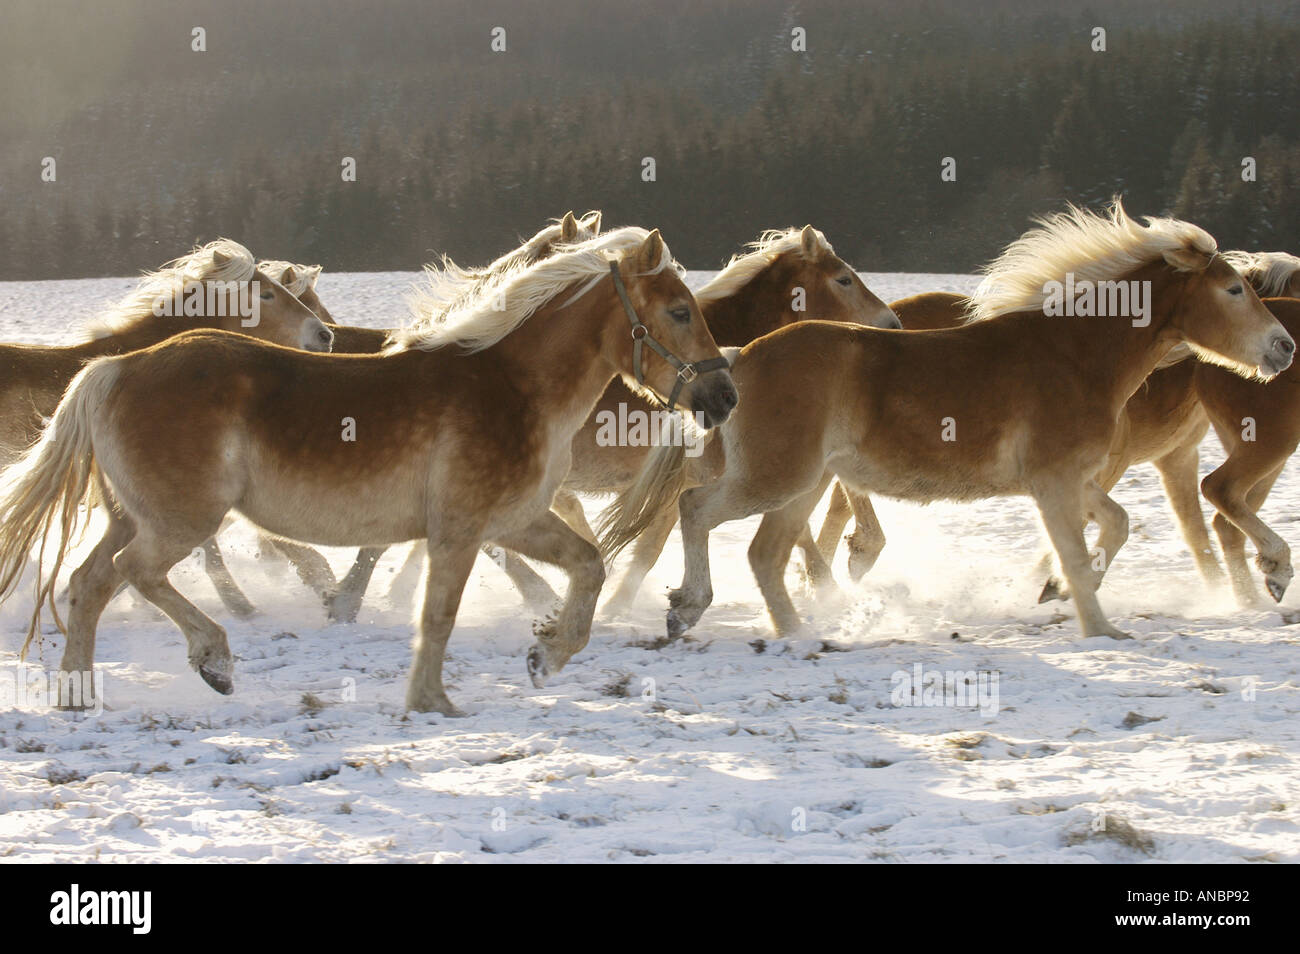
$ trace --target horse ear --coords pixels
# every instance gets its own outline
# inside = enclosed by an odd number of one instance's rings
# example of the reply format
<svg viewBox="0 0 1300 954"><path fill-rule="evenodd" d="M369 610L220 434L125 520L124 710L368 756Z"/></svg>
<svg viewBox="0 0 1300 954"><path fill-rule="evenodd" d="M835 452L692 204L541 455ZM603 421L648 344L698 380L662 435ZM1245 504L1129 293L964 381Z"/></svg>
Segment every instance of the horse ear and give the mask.
<svg viewBox="0 0 1300 954"><path fill-rule="evenodd" d="M562 244L572 244L577 240L579 233L579 227L572 211L565 213L561 221L561 235L560 240Z"/></svg>
<svg viewBox="0 0 1300 954"><path fill-rule="evenodd" d="M804 258L811 262L817 261L821 256L823 248L814 228L809 224L802 229L800 238L801 252Z"/></svg>
<svg viewBox="0 0 1300 954"><path fill-rule="evenodd" d="M664 245L659 229L654 229L647 236L638 250L635 261L638 271L648 272L657 269L662 259L664 251Z"/></svg>
<svg viewBox="0 0 1300 954"><path fill-rule="evenodd" d="M220 249L214 249L212 255L212 259L215 266L221 267L226 265L231 262L232 258L230 254L222 252Z"/></svg>
<svg viewBox="0 0 1300 954"><path fill-rule="evenodd" d="M297 276L293 266L289 265L283 271L279 279L280 284L287 288L293 285L297 281Z"/></svg>
<svg viewBox="0 0 1300 954"><path fill-rule="evenodd" d="M1180 271L1201 271L1207 268L1214 254L1187 248L1179 248L1166 251L1163 256L1164 260L1171 266Z"/></svg>
<svg viewBox="0 0 1300 954"><path fill-rule="evenodd" d="M601 223L602 214L598 209L590 212L583 218L582 223L593 235L599 234Z"/></svg>
<svg viewBox="0 0 1300 954"><path fill-rule="evenodd" d="M308 267L308 279L311 288L314 288L319 277L324 268L319 264Z"/></svg>

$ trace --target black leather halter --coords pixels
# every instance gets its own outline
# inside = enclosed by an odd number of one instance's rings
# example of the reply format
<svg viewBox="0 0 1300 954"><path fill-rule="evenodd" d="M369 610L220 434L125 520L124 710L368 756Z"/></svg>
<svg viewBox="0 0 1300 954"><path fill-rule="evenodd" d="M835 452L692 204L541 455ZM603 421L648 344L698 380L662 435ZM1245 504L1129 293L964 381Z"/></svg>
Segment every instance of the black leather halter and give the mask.
<svg viewBox="0 0 1300 954"><path fill-rule="evenodd" d="M632 326L631 331L633 342L633 369L637 384L645 386L642 362L642 344L647 345L673 367L677 373L675 384L665 407L670 411L676 410L677 400L684 385L690 383L700 374L729 367L729 363L724 356L693 363L683 362L648 333L648 328L641 322L630 300L620 274L618 262L610 261L610 270L615 289Z"/></svg>

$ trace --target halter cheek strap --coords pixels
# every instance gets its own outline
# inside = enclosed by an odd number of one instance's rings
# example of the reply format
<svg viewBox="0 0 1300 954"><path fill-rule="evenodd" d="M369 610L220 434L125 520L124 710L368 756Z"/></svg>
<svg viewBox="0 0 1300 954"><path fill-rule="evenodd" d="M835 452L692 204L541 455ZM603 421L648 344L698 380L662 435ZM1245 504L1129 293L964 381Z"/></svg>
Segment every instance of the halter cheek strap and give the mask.
<svg viewBox="0 0 1300 954"><path fill-rule="evenodd" d="M649 330L640 320L631 302L619 271L618 262L610 261L610 271L614 286L631 325L631 334L633 341L633 368L636 381L640 385L645 385L642 360L642 345L647 345L673 367L677 373L675 384L665 406L670 412L676 409L677 400L683 387L694 380L699 374L730 367L725 356L687 364L681 360L649 334Z"/></svg>

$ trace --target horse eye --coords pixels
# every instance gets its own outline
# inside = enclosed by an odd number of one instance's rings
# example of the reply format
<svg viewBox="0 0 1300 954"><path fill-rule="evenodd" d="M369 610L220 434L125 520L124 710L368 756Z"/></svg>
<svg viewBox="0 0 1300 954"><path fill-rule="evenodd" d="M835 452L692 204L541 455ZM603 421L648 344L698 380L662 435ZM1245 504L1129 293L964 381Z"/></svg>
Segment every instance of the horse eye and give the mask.
<svg viewBox="0 0 1300 954"><path fill-rule="evenodd" d="M690 309L686 307L681 307L670 310L670 315L677 321L681 323L688 323L690 319Z"/></svg>
<svg viewBox="0 0 1300 954"><path fill-rule="evenodd" d="M852 282L851 277L847 276L843 276L836 279L837 283L843 286L849 286Z"/></svg>
<svg viewBox="0 0 1300 954"><path fill-rule="evenodd" d="M1227 290L1229 294L1234 296L1238 296L1243 294L1243 285L1237 284Z"/></svg>
<svg viewBox="0 0 1300 954"><path fill-rule="evenodd" d="M262 292L260 296L261 300L268 301L272 301L274 298L274 292L269 290Z"/></svg>

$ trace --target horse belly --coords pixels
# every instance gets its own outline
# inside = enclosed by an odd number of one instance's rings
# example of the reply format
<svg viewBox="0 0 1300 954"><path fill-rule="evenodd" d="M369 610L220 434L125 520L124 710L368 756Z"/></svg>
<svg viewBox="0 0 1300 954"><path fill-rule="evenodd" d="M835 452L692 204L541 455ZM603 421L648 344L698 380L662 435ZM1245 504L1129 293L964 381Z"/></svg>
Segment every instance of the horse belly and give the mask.
<svg viewBox="0 0 1300 954"><path fill-rule="evenodd" d="M366 480L329 485L307 476L253 481L235 508L256 525L274 534L306 543L328 546L380 546L423 537L427 534L427 515L423 507L424 495L409 476L372 474Z"/></svg>

